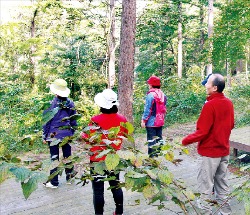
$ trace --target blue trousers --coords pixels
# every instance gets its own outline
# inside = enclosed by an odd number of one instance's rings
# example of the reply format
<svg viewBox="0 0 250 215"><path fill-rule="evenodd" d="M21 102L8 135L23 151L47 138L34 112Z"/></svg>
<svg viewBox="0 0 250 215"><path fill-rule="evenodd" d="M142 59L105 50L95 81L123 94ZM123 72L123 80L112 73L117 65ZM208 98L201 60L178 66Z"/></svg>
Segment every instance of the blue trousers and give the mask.
<svg viewBox="0 0 250 215"><path fill-rule="evenodd" d="M51 159L52 161L57 160L59 160L59 145L55 145L53 146L49 146L50 150ZM61 147L62 149L64 159L65 158L69 158L67 157L71 156L71 147L69 143L67 143ZM66 178L66 180L69 180L72 172L73 171L73 167L71 168L65 168ZM58 178L58 174L52 178L51 183L53 185L58 186L59 183ZM56 170L57 172L57 168L53 168L55 169L50 170L50 175L52 175Z"/></svg>
<svg viewBox="0 0 250 215"><path fill-rule="evenodd" d="M148 148L148 153L149 157L152 157L157 156L157 152L159 152L159 150L157 149L153 149L152 146L153 146L161 140L162 140L162 127L146 127L147 134Z"/></svg>
<svg viewBox="0 0 250 215"><path fill-rule="evenodd" d="M92 175L93 173L94 180L92 181L93 197L93 202L94 206L95 214L102 215L104 211L104 206L105 202L104 197L104 181L101 180L105 178L105 176L97 175L94 174L92 168L91 173ZM114 175L115 179L113 180L109 180L109 184L111 188L111 193L112 191L114 201L116 206L115 212L117 215L119 214L123 214L123 193L122 189L119 185L119 174L115 174L112 172L107 173L105 174L109 177L113 177Z"/></svg>

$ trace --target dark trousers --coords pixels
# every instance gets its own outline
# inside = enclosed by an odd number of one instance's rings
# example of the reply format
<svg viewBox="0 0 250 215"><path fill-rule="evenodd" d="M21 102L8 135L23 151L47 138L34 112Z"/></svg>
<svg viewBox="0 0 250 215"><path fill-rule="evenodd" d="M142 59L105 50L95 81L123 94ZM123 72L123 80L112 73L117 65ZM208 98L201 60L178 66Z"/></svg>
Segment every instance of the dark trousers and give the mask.
<svg viewBox="0 0 250 215"><path fill-rule="evenodd" d="M52 161L56 160L59 160L59 145L49 146L50 150L51 159ZM71 156L71 147L69 143L67 143L61 147L62 149L64 159L65 158L69 158L67 157ZM73 171L73 167L71 168L65 168L66 178L66 180L69 180L72 172ZM56 186L58 186L59 183L58 178L58 174L52 178L51 183L52 184ZM50 170L50 175L52 175L56 170L57 172L57 168L53 168L55 169ZM68 164L66 165L71 165L69 164Z"/></svg>
<svg viewBox="0 0 250 215"><path fill-rule="evenodd" d="M100 181L105 178L103 177L105 176L96 175L92 175L94 176L94 180L92 181L93 197L93 202L94 206L95 214L102 215L104 211L104 206L105 202L104 197L104 181ZM115 176L115 180L110 180L109 183L113 196L114 201L116 206L115 212L117 215L119 214L123 214L123 192L119 185L119 174L109 173L108 172L108 177L110 177ZM93 171L90 172L93 174Z"/></svg>
<svg viewBox="0 0 250 215"><path fill-rule="evenodd" d="M159 149L153 149L152 146L153 146L161 140L162 140L162 127L146 127L147 134L148 148L148 153L149 157L153 157L158 155L157 154L159 151Z"/></svg>

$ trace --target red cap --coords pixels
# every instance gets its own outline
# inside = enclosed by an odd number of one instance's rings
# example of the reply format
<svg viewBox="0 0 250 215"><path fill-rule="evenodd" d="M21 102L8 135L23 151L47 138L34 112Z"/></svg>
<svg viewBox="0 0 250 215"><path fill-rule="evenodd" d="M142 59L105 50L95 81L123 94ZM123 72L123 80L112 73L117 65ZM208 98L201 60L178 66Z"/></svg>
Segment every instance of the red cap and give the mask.
<svg viewBox="0 0 250 215"><path fill-rule="evenodd" d="M147 83L153 86L161 86L160 79L159 77L153 75L153 76L150 77L147 81Z"/></svg>

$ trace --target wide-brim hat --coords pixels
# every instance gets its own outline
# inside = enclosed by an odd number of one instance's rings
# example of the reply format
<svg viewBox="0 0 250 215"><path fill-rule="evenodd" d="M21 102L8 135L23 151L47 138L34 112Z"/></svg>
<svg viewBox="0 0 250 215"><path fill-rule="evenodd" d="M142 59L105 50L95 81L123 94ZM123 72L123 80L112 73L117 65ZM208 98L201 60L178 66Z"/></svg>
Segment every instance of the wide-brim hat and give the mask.
<svg viewBox="0 0 250 215"><path fill-rule="evenodd" d="M102 92L97 94L94 98L95 103L100 107L104 108L105 109L111 109L114 105L118 106L119 104L118 100L117 99L117 95L113 90L109 89L106 89Z"/></svg>
<svg viewBox="0 0 250 215"><path fill-rule="evenodd" d="M147 81L147 83L153 86L161 86L161 82L159 77L153 75L153 76L150 77Z"/></svg>
<svg viewBox="0 0 250 215"><path fill-rule="evenodd" d="M70 93L70 89L67 86L67 82L63 79L57 79L50 85L50 89L51 91L52 92L57 95L61 97L68 97Z"/></svg>
<svg viewBox="0 0 250 215"><path fill-rule="evenodd" d="M208 75L201 83L204 87L207 82L209 78L212 74L211 72L209 75L208 73Z"/></svg>

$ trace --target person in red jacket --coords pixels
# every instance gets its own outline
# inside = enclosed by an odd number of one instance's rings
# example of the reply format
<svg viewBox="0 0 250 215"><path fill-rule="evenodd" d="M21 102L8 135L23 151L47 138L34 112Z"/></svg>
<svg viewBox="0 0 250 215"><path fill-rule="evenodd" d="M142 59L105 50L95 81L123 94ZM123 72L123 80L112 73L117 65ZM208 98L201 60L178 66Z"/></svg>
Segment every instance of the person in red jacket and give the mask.
<svg viewBox="0 0 250 215"><path fill-rule="evenodd" d="M207 101L203 107L196 125L196 130L194 133L190 134L183 138L182 143L185 146L194 142L198 142L197 150L201 157L202 162L199 170L197 179L198 183L198 189L201 194L200 198L197 200L198 206L206 214L212 214L212 209L210 205L206 200L211 199L213 188L214 187L216 201L221 205L219 213L221 215L227 215L231 214L231 209L229 203L225 201L229 192L229 189L227 177L230 148L229 138L232 130L234 127L234 112L233 103L222 93L225 87L225 82L223 76L219 74L212 74L208 79L205 85L207 96L208 94Z"/></svg>
<svg viewBox="0 0 250 215"><path fill-rule="evenodd" d="M113 90L109 89L105 89L102 93L97 94L94 99L95 103L100 107L101 114L92 117L89 126L94 126L102 130L101 140L107 139L116 142L110 144L116 151L121 149L122 143L122 138L118 138L128 133L127 129L121 126L121 123L126 123L127 119L122 115L118 113L118 105L117 94ZM104 211L104 181L102 180L106 176L97 175L94 173L92 168L91 172L93 175L94 179L92 182L93 195L93 199L95 214L102 215ZM119 184L119 172L117 175L113 172L105 172L109 177L113 177L116 179L109 180L109 182L113 196L116 206L115 210L114 215L123 215L123 192ZM90 158L90 162L97 162L105 160L106 156L99 157L98 155L107 148L104 140L97 144L99 145L94 145L90 148L91 154ZM112 138L108 137L108 130L114 127L121 127L116 138ZM90 135L82 132L82 139L88 139ZM97 131L91 128L90 132L92 135Z"/></svg>

